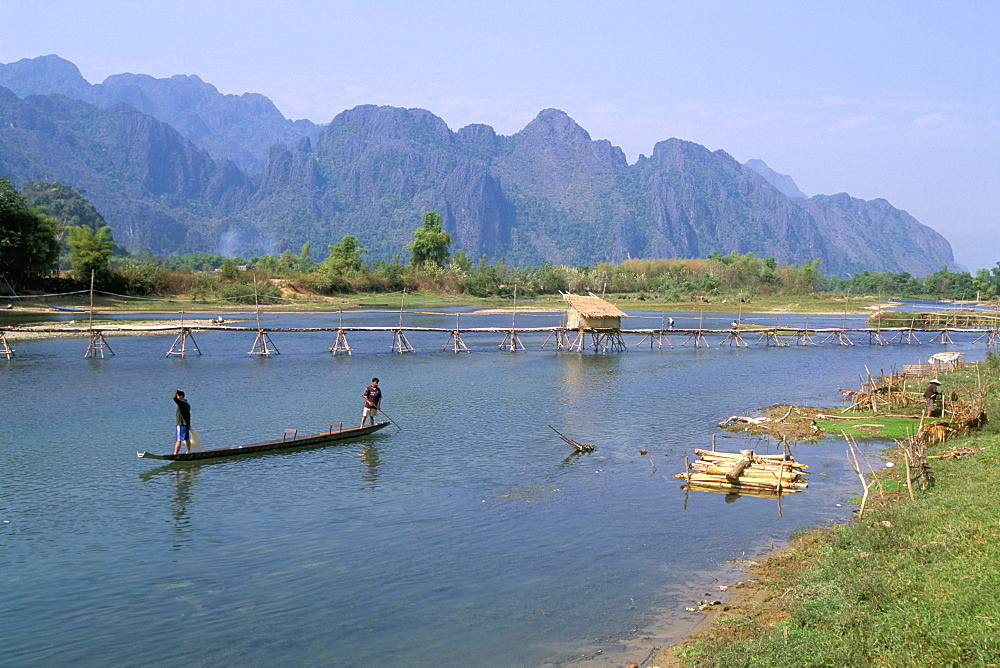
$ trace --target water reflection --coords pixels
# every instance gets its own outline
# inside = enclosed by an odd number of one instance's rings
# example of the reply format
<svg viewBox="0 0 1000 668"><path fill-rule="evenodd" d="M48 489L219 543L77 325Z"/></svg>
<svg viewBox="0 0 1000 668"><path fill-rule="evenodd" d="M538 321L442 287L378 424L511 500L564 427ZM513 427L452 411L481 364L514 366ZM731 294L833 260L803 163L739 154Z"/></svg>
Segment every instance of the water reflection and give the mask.
<svg viewBox="0 0 1000 668"><path fill-rule="evenodd" d="M379 450L375 442L365 442L360 455L364 468L361 474L362 479L366 484L360 489L375 490L379 473L378 468L380 463Z"/></svg>
<svg viewBox="0 0 1000 668"><path fill-rule="evenodd" d="M190 519L189 506L194 500L192 489L203 464L190 462L171 462L167 464L138 474L139 480L143 482L158 480L162 482L169 481L173 487L170 511L176 532L180 534L186 534L192 530ZM213 462L204 462L208 464Z"/></svg>
<svg viewBox="0 0 1000 668"><path fill-rule="evenodd" d="M188 505L192 499L191 491L201 467L180 467L172 471L171 477L174 484L174 493L171 501L172 505L171 514L174 520L176 531L181 534L187 533L190 529L190 516L188 512Z"/></svg>

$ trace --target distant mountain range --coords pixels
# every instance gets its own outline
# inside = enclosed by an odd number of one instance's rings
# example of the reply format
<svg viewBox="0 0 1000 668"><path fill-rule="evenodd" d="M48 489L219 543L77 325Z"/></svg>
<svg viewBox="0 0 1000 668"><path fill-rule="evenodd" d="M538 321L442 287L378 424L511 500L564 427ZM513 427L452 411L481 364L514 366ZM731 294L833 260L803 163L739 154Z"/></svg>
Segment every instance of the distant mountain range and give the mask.
<svg viewBox="0 0 1000 668"><path fill-rule="evenodd" d="M353 233L369 251L367 259L388 258L404 251L425 210L440 213L457 249L514 264L550 263L580 265L638 257L702 257L710 253L752 253L790 263L823 258L823 272L843 275L863 270L924 274L955 265L950 245L942 236L884 200L863 201L844 194L806 198L792 180L754 159L743 166L726 153L677 139L664 140L630 166L621 149L604 140L595 140L563 111L548 108L515 135L502 136L486 125L471 125L454 132L430 111L365 105L341 113L326 126L285 119L267 98L256 94L224 95L194 75L160 79L134 74L113 75L99 85L86 82L75 65L54 55L0 65L0 172L19 187L32 180L52 180L83 188L112 227L117 241L131 251L147 248L157 253L202 251L245 256L294 250L309 240L322 257L327 245Z"/></svg>

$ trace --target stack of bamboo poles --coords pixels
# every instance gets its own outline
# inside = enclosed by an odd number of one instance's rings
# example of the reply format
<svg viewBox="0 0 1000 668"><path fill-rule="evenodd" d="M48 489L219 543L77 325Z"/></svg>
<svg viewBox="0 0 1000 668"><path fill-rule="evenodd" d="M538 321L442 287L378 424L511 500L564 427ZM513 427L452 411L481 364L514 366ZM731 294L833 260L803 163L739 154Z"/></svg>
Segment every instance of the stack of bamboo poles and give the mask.
<svg viewBox="0 0 1000 668"><path fill-rule="evenodd" d="M808 487L805 475L806 465L795 461L790 455L758 455L752 450L742 450L738 453L730 453L696 449L694 453L701 458L691 463L686 461L686 472L675 475L675 478L686 481L685 489L730 493L734 492L759 496L771 496L800 491Z"/></svg>

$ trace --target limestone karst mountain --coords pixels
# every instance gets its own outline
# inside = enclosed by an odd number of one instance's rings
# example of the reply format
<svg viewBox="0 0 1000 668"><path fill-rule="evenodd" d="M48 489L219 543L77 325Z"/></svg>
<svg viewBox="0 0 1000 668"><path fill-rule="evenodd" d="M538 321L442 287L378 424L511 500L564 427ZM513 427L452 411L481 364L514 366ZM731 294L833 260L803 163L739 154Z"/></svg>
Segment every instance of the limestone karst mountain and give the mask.
<svg viewBox="0 0 1000 668"><path fill-rule="evenodd" d="M340 113L327 126L285 120L269 100L258 95L226 96L194 76L158 80L142 75L115 75L101 84L89 85L70 62L51 56L1 66L0 111L0 172L19 187L32 180L54 180L85 189L125 248L163 253L203 251L246 256L300 249L307 240L320 258L328 245L351 233L369 250L366 259L389 259L404 251L425 210L438 211L456 249L516 264L556 263L580 265L638 257L702 257L710 253L751 253L791 264L821 258L824 273L844 274L867 269L923 275L954 264L951 246L942 236L884 200L863 201L844 194L808 198L764 164L742 165L725 153L675 138L662 141L633 164L608 140L595 140L564 112L548 108L517 133L503 137L484 124L453 130L428 110L363 105Z"/></svg>

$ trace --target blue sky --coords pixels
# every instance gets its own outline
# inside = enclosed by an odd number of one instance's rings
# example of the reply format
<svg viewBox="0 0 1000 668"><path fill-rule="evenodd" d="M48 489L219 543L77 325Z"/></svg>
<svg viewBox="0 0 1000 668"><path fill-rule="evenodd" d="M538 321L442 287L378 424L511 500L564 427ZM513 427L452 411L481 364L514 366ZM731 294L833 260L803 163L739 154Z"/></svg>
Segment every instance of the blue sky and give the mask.
<svg viewBox="0 0 1000 668"><path fill-rule="evenodd" d="M728 152L740 162L759 157L779 172L791 175L806 194L847 192L862 199L884 198L950 239L958 262L973 271L1000 261L1000 1L715 1L479 1L275 0L264 2L161 0L0 0L0 63L54 53L75 63L92 84L121 71L153 75L196 74L225 93L259 92L271 98L286 116L326 123L344 109L367 103L426 108L456 129L471 123L487 123L503 134L515 133L545 108L563 109L595 138L623 147L631 162L665 138L676 137Z"/></svg>

